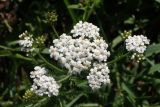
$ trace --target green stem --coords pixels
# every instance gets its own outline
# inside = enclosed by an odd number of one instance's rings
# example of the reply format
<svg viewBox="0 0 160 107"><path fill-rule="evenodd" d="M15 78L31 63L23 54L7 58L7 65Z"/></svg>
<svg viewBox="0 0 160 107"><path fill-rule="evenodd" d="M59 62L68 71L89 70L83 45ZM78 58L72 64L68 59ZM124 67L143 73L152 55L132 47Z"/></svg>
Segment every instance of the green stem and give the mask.
<svg viewBox="0 0 160 107"><path fill-rule="evenodd" d="M114 63L117 62L125 57L129 54L131 53L129 52L117 58L116 59L109 62L106 64L110 64L109 65Z"/></svg>
<svg viewBox="0 0 160 107"><path fill-rule="evenodd" d="M124 105L122 95L121 85L120 82L121 84L120 76L119 72L116 72L116 76L117 86L118 95L121 97L120 101L122 105Z"/></svg>
<svg viewBox="0 0 160 107"><path fill-rule="evenodd" d="M75 102L81 98L84 94L80 93L82 94L80 94L75 98L68 104L67 103L66 107L72 107Z"/></svg>
<svg viewBox="0 0 160 107"><path fill-rule="evenodd" d="M20 54L16 54L15 57L21 59L29 61L32 61L32 59L21 55Z"/></svg>
<svg viewBox="0 0 160 107"><path fill-rule="evenodd" d="M95 6L96 0L95 0L91 6L90 10L89 11L87 17L86 15L86 20L88 20L88 19L93 11L93 10Z"/></svg>
<svg viewBox="0 0 160 107"><path fill-rule="evenodd" d="M96 17L97 21L102 33L103 38L108 42L108 38L106 37L108 37L105 32L103 28L101 20L97 14Z"/></svg>
<svg viewBox="0 0 160 107"><path fill-rule="evenodd" d="M46 98L44 98L40 100L33 106L31 107L39 107L45 105L49 99L48 97Z"/></svg>
<svg viewBox="0 0 160 107"><path fill-rule="evenodd" d="M87 12L89 5L88 6L89 2L85 8L83 16L83 21L86 21L87 13Z"/></svg>
<svg viewBox="0 0 160 107"><path fill-rule="evenodd" d="M145 58L148 63L153 66L155 64L147 58Z"/></svg>
<svg viewBox="0 0 160 107"><path fill-rule="evenodd" d="M60 107L64 107L62 103L61 102L60 97L59 100L58 98Z"/></svg>
<svg viewBox="0 0 160 107"><path fill-rule="evenodd" d="M0 48L7 50L14 51L14 50L8 47L0 45Z"/></svg>
<svg viewBox="0 0 160 107"><path fill-rule="evenodd" d="M54 25L51 25L52 28L54 32L57 37L58 39L59 37L59 35L57 31L56 30Z"/></svg>
<svg viewBox="0 0 160 107"><path fill-rule="evenodd" d="M17 48L13 49L12 48L1 45L0 44L0 48L5 49L3 50L8 50L9 51L8 56L14 57L15 58L22 59L28 61L32 61L30 62L34 61L32 62L37 63L35 59L26 57L22 55L18 54L13 55L11 52L11 51L15 52L13 51L19 51L21 49Z"/></svg>
<svg viewBox="0 0 160 107"><path fill-rule="evenodd" d="M4 23L8 29L9 32L12 32L13 29L12 28L9 24L7 20L4 20Z"/></svg>
<svg viewBox="0 0 160 107"><path fill-rule="evenodd" d="M68 79L71 75L67 75L67 76L58 81L59 82L61 83L62 82Z"/></svg>
<svg viewBox="0 0 160 107"><path fill-rule="evenodd" d="M120 93L121 89L120 80L119 76L120 76L118 72L116 72L116 77L117 83L117 87Z"/></svg>
<svg viewBox="0 0 160 107"><path fill-rule="evenodd" d="M72 10L69 8L67 7L70 5L68 1L69 0L64 0L64 2L68 10L74 24L76 21L75 16Z"/></svg>
<svg viewBox="0 0 160 107"><path fill-rule="evenodd" d="M64 71L60 69L49 62L39 53L38 52L38 56L49 66L58 71L62 72Z"/></svg>
<svg viewBox="0 0 160 107"><path fill-rule="evenodd" d="M19 54L14 55L16 56L12 56L19 59L27 60L25 61L30 61L36 63L37 63L34 59L23 56Z"/></svg>
<svg viewBox="0 0 160 107"><path fill-rule="evenodd" d="M20 49L21 48L17 48L13 49L12 48L1 45L0 44L0 48L5 49L3 50L15 51L19 51Z"/></svg>

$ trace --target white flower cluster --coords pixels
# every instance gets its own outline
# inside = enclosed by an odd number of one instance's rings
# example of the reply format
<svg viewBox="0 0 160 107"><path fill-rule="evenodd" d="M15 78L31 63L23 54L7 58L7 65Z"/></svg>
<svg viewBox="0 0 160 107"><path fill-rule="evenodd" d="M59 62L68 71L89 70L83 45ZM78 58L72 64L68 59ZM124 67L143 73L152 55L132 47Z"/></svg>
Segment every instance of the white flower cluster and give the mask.
<svg viewBox="0 0 160 107"><path fill-rule="evenodd" d="M51 58L55 58L54 59L59 61L65 68L69 69L69 73L75 74L79 73L84 70L86 70L91 66L91 62L94 60L96 60L100 62L106 61L110 55L110 53L111 52L107 51L108 45L103 39L104 38L99 38L101 37L92 40L88 38L85 38L81 36L79 38L75 38L71 36L64 34L62 34L59 39L57 39L53 40L54 46L51 46L49 51L50 53ZM83 22L86 24L87 25L87 22ZM85 32L84 30L85 34L87 34L86 31ZM89 30L88 33L89 35ZM90 33L92 32L91 30ZM95 37L97 34L96 32L96 34ZM93 33L92 35L94 35ZM88 26L89 27L91 26Z"/></svg>
<svg viewBox="0 0 160 107"><path fill-rule="evenodd" d="M147 39L148 38L142 35L135 35L133 36L129 36L125 41L126 45L126 49L129 51L131 51L137 53L144 53L144 52L146 49L146 45L148 45L150 41L151 40Z"/></svg>
<svg viewBox="0 0 160 107"><path fill-rule="evenodd" d="M50 50L50 56L53 57L54 57L54 59L59 61L61 64L63 66L69 70L69 74L70 73L74 74L79 73L83 70L87 70L91 65L91 61L93 60L93 57L90 51L91 51L91 44L89 40L85 39L77 38L79 39L74 39L70 36L65 35L67 34L62 34L60 37L60 39L55 39L53 42L55 47L51 46L49 52Z"/></svg>
<svg viewBox="0 0 160 107"><path fill-rule="evenodd" d="M107 51L108 45L102 38L100 39L95 39L92 43L92 48L93 46L92 51L93 53L92 54L94 58L100 62L104 61L108 61L107 60L110 55L110 53L111 52Z"/></svg>
<svg viewBox="0 0 160 107"><path fill-rule="evenodd" d="M24 32L23 33L19 35L20 40L19 41L19 45L21 46L21 50L27 52L32 52L33 50L33 48L32 48L34 40L33 39L33 35L30 34L26 31Z"/></svg>
<svg viewBox="0 0 160 107"><path fill-rule="evenodd" d="M30 76L32 79L33 77L33 83L31 89L31 91L35 92L37 95L41 96L45 95L48 95L49 97L53 95L56 96L59 94L59 89L60 87L57 83L54 78L46 75L47 74L47 70L43 67L37 66L34 68L34 71L31 71Z"/></svg>
<svg viewBox="0 0 160 107"><path fill-rule="evenodd" d="M92 77L94 74L96 79L97 78L97 74L101 73L102 76L100 76L101 80L95 79L88 79L89 81L89 83L92 88L92 89L99 88L100 88L101 84L104 83L102 84L108 83L109 79L108 73L104 73L107 71L108 72L109 71L107 66L105 63L110 55L110 52L106 49L108 48L108 44L104 41L102 37L99 36L99 28L91 23L85 22L80 21L80 22L76 24L71 32L73 35L71 36L64 34L61 35L59 39L57 39L53 40L53 42L54 46L51 46L49 50L50 54L50 57L55 59L55 60L59 61L62 66L63 66L70 71L68 72L72 74L78 74L82 72L80 71L88 70L92 65L95 60L98 63L96 64L95 64L93 69L92 70L91 68L91 73L89 77L87 78L92 78ZM97 69L96 66L98 66L98 70L100 71L95 70ZM97 83L97 86L93 84L93 83ZM93 73L93 70L96 72L98 73ZM100 65L98 64L99 62L100 64Z"/></svg>
<svg viewBox="0 0 160 107"><path fill-rule="evenodd" d="M107 64L105 63L94 63L93 66L94 67L90 69L90 72L88 76L87 77L89 84L89 85L92 89L93 90L99 89L102 85L106 85L106 84L110 83L109 73L110 71L108 68Z"/></svg>
<svg viewBox="0 0 160 107"><path fill-rule="evenodd" d="M73 37L77 37L80 36L84 38L85 37L90 38L94 38L95 40L98 36L99 38L99 28L91 23L85 22L83 23L82 21L78 21L80 22L78 23L74 26L73 30L71 30L71 32L73 35Z"/></svg>

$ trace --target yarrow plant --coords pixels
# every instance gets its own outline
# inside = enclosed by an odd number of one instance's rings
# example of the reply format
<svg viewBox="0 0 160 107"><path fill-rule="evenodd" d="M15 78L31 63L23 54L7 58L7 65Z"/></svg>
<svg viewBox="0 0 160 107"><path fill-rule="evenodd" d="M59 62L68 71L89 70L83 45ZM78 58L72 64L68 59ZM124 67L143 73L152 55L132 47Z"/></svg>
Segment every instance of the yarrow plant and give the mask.
<svg viewBox="0 0 160 107"><path fill-rule="evenodd" d="M0 73L0 107L83 107L160 107L160 86L160 79L158 75L160 72L160 33L157 27L159 20L158 13L160 10L159 0L138 0L117 0L117 2L110 2L106 0L0 0Z"/></svg>
<svg viewBox="0 0 160 107"><path fill-rule="evenodd" d="M109 65L115 61L108 62L108 58L109 58L111 54L107 47L109 47L105 40L101 37L99 32L100 30L99 28L91 23L79 21L73 28L70 32L69 34L63 33L62 35L58 36L59 38L53 40L53 44L50 46L49 50L50 58L52 58L52 60L56 60L61 66L63 69L67 69L68 71L68 75L71 76L76 76L80 75L84 73L89 75L85 77L88 82L89 86L93 91L98 90L103 86L107 86L106 85L111 83L109 72L110 73ZM42 96L46 95L49 97L54 96L58 96L59 92L60 86L55 80L53 77L47 75L48 71L44 67L36 66L33 71L30 72L30 76L33 80L33 83L30 90L28 93L32 93L30 91L31 91L40 96ZM122 37L125 39L125 46L127 50L128 51L133 53L131 59L137 58L142 58L145 51L150 41L145 36L141 35L131 35L131 31L129 32L125 31L125 36ZM20 39L19 43L22 48L22 51L26 51L27 52L32 51L32 48L36 42L38 45L37 39L33 39L32 37L33 36L28 34L28 31L20 35L21 41ZM46 65L53 65L48 62L41 55L42 60L48 64ZM40 39L42 41L39 43L43 43L45 41ZM28 98L27 93L25 99L26 98ZM54 64L52 67L55 68ZM64 80L66 79L65 77Z"/></svg>

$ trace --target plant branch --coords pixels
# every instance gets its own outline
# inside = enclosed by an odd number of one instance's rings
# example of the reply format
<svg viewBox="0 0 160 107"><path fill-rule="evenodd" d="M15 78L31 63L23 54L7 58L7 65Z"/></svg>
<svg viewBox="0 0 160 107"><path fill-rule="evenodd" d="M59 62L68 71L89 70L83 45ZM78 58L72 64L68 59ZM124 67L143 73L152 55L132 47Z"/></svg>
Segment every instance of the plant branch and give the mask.
<svg viewBox="0 0 160 107"><path fill-rule="evenodd" d="M68 104L67 103L66 107L72 107L74 103L84 95L85 94L80 93L82 94L80 94L75 98Z"/></svg>
<svg viewBox="0 0 160 107"><path fill-rule="evenodd" d="M62 72L64 71L60 69L49 62L39 53L38 52L38 56L49 66L58 71Z"/></svg>
<svg viewBox="0 0 160 107"><path fill-rule="evenodd" d="M58 81L59 82L61 83L62 82L68 79L71 75L67 75L67 76Z"/></svg>
<svg viewBox="0 0 160 107"><path fill-rule="evenodd" d="M57 38L59 38L59 35L57 31L56 30L54 25L51 25L51 27L53 30Z"/></svg>
<svg viewBox="0 0 160 107"><path fill-rule="evenodd" d="M110 64L109 65L114 63L117 62L125 57L131 53L129 52L117 58L116 59L109 62L106 64Z"/></svg>
<svg viewBox="0 0 160 107"><path fill-rule="evenodd" d="M14 51L14 49L1 45L0 44L0 48L7 50Z"/></svg>
<svg viewBox="0 0 160 107"><path fill-rule="evenodd" d="M70 5L68 1L69 0L64 0L64 2L68 10L74 24L76 21L75 16L72 10L69 8L67 7Z"/></svg>
<svg viewBox="0 0 160 107"><path fill-rule="evenodd" d="M94 8L96 3L96 0L95 0L91 6L87 16L86 15L86 19L87 21L93 11Z"/></svg>
<svg viewBox="0 0 160 107"><path fill-rule="evenodd" d="M89 4L88 6L89 2L86 7L85 8L83 15L83 21L86 21L87 13L87 11L89 7Z"/></svg>

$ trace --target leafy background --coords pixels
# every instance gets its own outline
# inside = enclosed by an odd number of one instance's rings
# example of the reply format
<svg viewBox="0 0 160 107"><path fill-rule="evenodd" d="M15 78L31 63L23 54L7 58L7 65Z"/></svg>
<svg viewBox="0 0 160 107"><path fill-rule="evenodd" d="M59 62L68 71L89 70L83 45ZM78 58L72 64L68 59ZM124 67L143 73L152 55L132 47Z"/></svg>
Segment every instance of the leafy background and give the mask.
<svg viewBox="0 0 160 107"><path fill-rule="evenodd" d="M5 107L45 107L49 106L58 107L134 107L160 107L160 59L160 8L160 0L0 0L0 106ZM33 69L35 65L44 63L43 57L49 62L58 66L56 62L49 58L49 54L45 50L42 52L43 58L39 56L31 57L26 57L24 53L19 51L19 47L17 43L18 35L27 30L37 37L43 35L47 38L45 45L48 48L54 38L56 38L55 34L53 30L53 25L45 22L45 18L46 12L57 11L58 19L54 24L55 29L57 30L58 34L62 34L64 32L69 32L75 23L82 19L96 25L101 29L101 33L105 40L110 44L111 55L110 60L118 58L122 59L109 66L111 72L110 74L112 83L108 86L102 88L100 91L92 92L84 80L86 78L79 76L81 77L72 76L68 81L64 81L58 97L45 98L40 98L35 101L24 101L23 96L27 89L29 89L32 81L29 77L29 72ZM145 54L146 60L140 63L130 61L129 57L122 57L126 52L123 46L123 40L119 34L125 30L131 30L135 34L144 34L150 39L152 44L150 45ZM66 73L62 74L51 68L48 68L58 75L54 78L64 78Z"/></svg>

